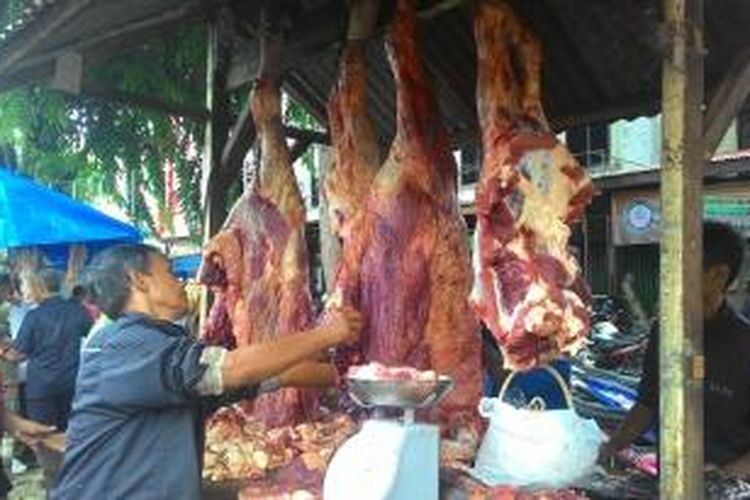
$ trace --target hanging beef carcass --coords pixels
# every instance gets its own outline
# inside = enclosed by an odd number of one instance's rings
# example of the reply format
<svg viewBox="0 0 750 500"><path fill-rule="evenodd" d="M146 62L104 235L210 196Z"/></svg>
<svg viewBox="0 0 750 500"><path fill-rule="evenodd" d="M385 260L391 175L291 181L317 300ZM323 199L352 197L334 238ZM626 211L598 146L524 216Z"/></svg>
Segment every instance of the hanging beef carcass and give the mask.
<svg viewBox="0 0 750 500"><path fill-rule="evenodd" d="M344 253L344 259L351 260L351 269L357 269L365 239L360 236L367 201L374 177L381 163L379 146L368 111L365 51L368 37L372 34L379 0L361 0L351 4L347 41L341 56L339 74L328 103L329 128L332 145L332 160L329 173L322 190L328 209L329 226L334 237L338 238L343 248L350 250ZM346 364L363 362L361 351L357 346L339 348L338 358Z"/></svg>
<svg viewBox="0 0 750 500"><path fill-rule="evenodd" d="M367 325L360 346L363 359L392 366L405 365L453 376L457 386L438 409L438 417L448 430L472 423L480 394L480 344L475 316L468 301L472 279L466 228L457 204L456 187L457 169L419 53L417 21L413 6L409 0L399 0L388 37L387 48L397 88L397 115L396 134L387 160L375 178L362 217L353 224L350 235L344 244L342 262L331 302L351 304L361 310Z"/></svg>
<svg viewBox="0 0 750 500"><path fill-rule="evenodd" d="M477 241L475 248L475 268L478 273L473 297L480 316L495 335L504 353L507 367L520 370L532 368L578 346L588 330L588 290L582 279L579 267L568 247L572 224L578 221L592 196L592 184L587 174L545 124L540 101L541 51L539 43L520 21L506 2L501 0L479 0L476 11L475 32L478 55L478 97L477 106L482 133L483 155L482 171L476 193Z"/></svg>
<svg viewBox="0 0 750 500"><path fill-rule="evenodd" d="M304 330L311 325L312 315L305 234L305 208L294 174L282 127L279 87L270 79L262 79L256 84L252 97L252 113L260 143L260 162L251 185L241 196L232 209L221 231L204 248L202 280L218 293L206 326L203 337L209 342L227 345L248 345ZM253 403L246 405L261 422L269 426L289 425L298 422L313 401L308 401L310 394L294 389L286 389L262 396Z"/></svg>
<svg viewBox="0 0 750 500"><path fill-rule="evenodd" d="M339 77L329 100L328 109L329 127L332 144L332 161L323 191L327 201L332 231L344 244L351 238L351 221L364 206L373 180L381 162L379 149L376 137L367 109L367 92L365 50L365 40L348 40L344 48L341 59Z"/></svg>

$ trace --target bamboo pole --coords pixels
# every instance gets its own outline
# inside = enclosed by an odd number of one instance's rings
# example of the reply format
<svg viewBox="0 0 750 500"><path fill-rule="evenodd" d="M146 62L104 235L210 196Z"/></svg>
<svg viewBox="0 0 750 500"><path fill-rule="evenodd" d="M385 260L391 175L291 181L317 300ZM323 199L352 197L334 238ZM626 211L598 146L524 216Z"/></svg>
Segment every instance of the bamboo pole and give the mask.
<svg viewBox="0 0 750 500"><path fill-rule="evenodd" d="M702 120L701 106L703 98L703 0L665 0L665 12L669 41L663 64L663 135L661 199L662 214L659 360L660 370L660 491L662 498L703 498L703 370L702 342L701 263L702 258L701 199L703 159Z"/></svg>

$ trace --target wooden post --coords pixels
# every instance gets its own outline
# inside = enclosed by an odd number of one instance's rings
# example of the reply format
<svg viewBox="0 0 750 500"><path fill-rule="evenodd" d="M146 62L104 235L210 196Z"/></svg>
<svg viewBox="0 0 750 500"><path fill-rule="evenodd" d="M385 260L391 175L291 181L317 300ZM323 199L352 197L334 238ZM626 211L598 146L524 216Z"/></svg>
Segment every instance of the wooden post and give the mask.
<svg viewBox="0 0 750 500"><path fill-rule="evenodd" d="M232 180L221 170L221 154L228 137L230 116L229 96L226 91L226 83L229 70L232 47L230 32L231 21L228 9L222 8L215 19L211 21L208 27L208 44L206 78L206 105L209 115L205 129L205 140L203 160L203 190L205 214L204 225L204 234L206 241L218 231L227 214L226 196Z"/></svg>
<svg viewBox="0 0 750 500"><path fill-rule="evenodd" d="M618 289L617 276L617 264L616 255L617 249L614 243L614 232L615 228L613 226L615 220L613 216L608 213L605 217L605 248L607 264L607 293L611 295L615 295Z"/></svg>
<svg viewBox="0 0 750 500"><path fill-rule="evenodd" d="M206 81L206 105L209 115L205 125L205 139L203 157L203 165L202 192L204 212L204 240L208 241L220 228L227 214L227 195L232 179L221 167L221 155L228 136L230 116L230 108L229 97L226 91L226 82L229 71L232 48L230 27L232 22L227 7L222 7L215 18L211 20L208 26ZM199 321L201 328L207 316L210 300L208 292L204 287L201 294L199 310Z"/></svg>
<svg viewBox="0 0 750 500"><path fill-rule="evenodd" d="M661 259L659 360L660 372L660 490L662 498L703 498L703 385L701 271L702 249L701 200L703 161L702 121L704 36L703 31L703 0L665 0L666 25L669 36L669 44L663 60L663 139L661 197Z"/></svg>
<svg viewBox="0 0 750 500"><path fill-rule="evenodd" d="M580 263L583 269L583 273L585 282L590 284L592 282L590 252L589 229L589 215L585 213L582 222L583 247Z"/></svg>
<svg viewBox="0 0 750 500"><path fill-rule="evenodd" d="M742 108L750 92L750 47L739 54L730 66L725 76L711 97L705 113L704 137L705 159L710 160L732 121Z"/></svg>

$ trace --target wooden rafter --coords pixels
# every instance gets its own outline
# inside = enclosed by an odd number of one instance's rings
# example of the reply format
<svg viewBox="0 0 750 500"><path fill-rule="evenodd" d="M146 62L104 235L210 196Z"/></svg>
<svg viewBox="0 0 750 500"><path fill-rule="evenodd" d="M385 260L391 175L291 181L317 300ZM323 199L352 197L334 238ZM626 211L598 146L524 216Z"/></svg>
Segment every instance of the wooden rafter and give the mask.
<svg viewBox="0 0 750 500"><path fill-rule="evenodd" d="M169 115L179 116L191 119L200 122L206 121L210 115L208 110L203 107L194 106L173 102L147 95L125 92L111 89L101 85L89 84L85 84L81 90L80 95L88 96L114 102L118 102L127 105L157 111Z"/></svg>
<svg viewBox="0 0 750 500"><path fill-rule="evenodd" d="M256 132L250 109L250 100L248 97L240 113L231 130L229 139L226 144L222 153L221 160L221 169L237 170L241 167L243 159L255 140Z"/></svg>
<svg viewBox="0 0 750 500"><path fill-rule="evenodd" d="M312 138L310 137L303 139L298 139L295 143L290 149L290 158L292 162L296 161L299 158L306 152L309 147L313 142Z"/></svg>
<svg viewBox="0 0 750 500"><path fill-rule="evenodd" d="M294 31L294 36L289 38L284 45L284 53L280 70L282 74L304 61L309 60L325 48L329 47L339 39L342 33L341 26L331 20L340 16L340 9L335 5L322 8L298 20L296 24L302 28ZM257 76L257 65L260 58L257 40L247 40L243 43L239 44L233 58L233 65L228 82L229 88L236 88L254 80Z"/></svg>
<svg viewBox="0 0 750 500"><path fill-rule="evenodd" d="M215 17L209 22L207 37L206 106L209 112L209 117L205 127L205 141L203 157L202 195L205 209L204 229L206 241L218 231L227 214L226 193L232 181L228 176L222 174L220 167L221 155L227 141L230 123L230 105L228 93L226 89L226 81L229 70L233 36L231 14L227 7L222 7L215 13Z"/></svg>
<svg viewBox="0 0 750 500"><path fill-rule="evenodd" d="M250 100L248 99L241 111L233 127L226 145L222 154L221 169L237 170L241 165L245 155L255 140L255 130L250 109ZM327 133L311 130L302 129L292 126L284 126L284 132L287 137L292 139L309 141L309 143L330 144L330 139Z"/></svg>
<svg viewBox="0 0 750 500"><path fill-rule="evenodd" d="M711 97L705 115L705 122L703 138L706 158L710 158L714 153L731 122L739 112L750 93L750 47L737 56L728 70L727 74Z"/></svg>
<svg viewBox="0 0 750 500"><path fill-rule="evenodd" d="M292 139L308 141L311 143L323 144L324 145L330 144L330 138L327 133L316 131L315 130L301 129L297 127L285 126L284 129L285 136Z"/></svg>
<svg viewBox="0 0 750 500"><path fill-rule="evenodd" d="M164 36L164 27L178 23L182 23L191 19L198 19L195 2L191 1L184 4L178 8L163 12L116 27L100 33L57 46L53 49L26 59L18 64L19 69L39 64L47 60L52 60L67 52L78 52L88 49L98 50L103 46L110 52L121 44L129 45L134 43L139 44L143 42L145 38L144 33Z"/></svg>
<svg viewBox="0 0 750 500"><path fill-rule="evenodd" d="M13 37L10 42L5 45L0 53L0 74L5 73L19 61L27 55L40 43L47 39L50 35L70 21L92 2L92 0L69 0L46 8L40 15L40 18L36 19L27 27Z"/></svg>

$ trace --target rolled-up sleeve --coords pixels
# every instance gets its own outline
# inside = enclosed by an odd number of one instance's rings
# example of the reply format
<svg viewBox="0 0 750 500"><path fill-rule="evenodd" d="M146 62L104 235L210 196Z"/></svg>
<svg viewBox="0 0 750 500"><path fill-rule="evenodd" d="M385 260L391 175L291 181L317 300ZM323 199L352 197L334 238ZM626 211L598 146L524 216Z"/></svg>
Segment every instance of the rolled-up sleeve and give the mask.
<svg viewBox="0 0 750 500"><path fill-rule="evenodd" d="M223 394L224 390L223 375L224 364L227 350L222 347L214 346L205 346L202 352L200 360L200 364L205 367L203 374L198 382L196 386L196 391L200 394L206 396L215 396Z"/></svg>

